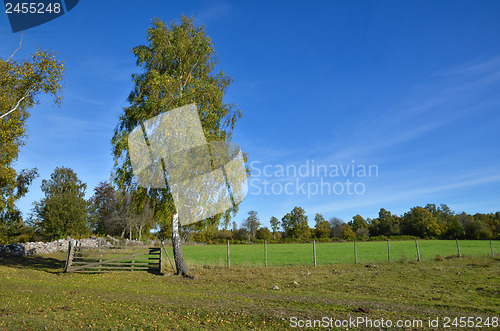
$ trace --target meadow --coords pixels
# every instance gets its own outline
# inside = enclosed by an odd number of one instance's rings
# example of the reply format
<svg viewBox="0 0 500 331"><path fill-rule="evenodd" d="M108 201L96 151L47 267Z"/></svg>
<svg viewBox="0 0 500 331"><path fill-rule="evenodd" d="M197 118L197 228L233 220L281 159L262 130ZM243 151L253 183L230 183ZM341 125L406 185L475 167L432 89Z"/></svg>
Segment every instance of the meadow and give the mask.
<svg viewBox="0 0 500 331"><path fill-rule="evenodd" d="M429 320L439 318L440 330L446 317L452 322L470 318L494 329L500 315L500 258L486 256L489 249L483 250L484 243L477 242L461 247L464 257L457 258L451 241L448 249L440 243L439 249L432 246L439 243L421 241L423 261L417 263L409 249L406 258L387 262L365 263L361 253L368 254L371 244L380 249L385 243L359 243L360 262L355 265L351 259L328 264L326 259L341 253L341 246L351 255L352 243L317 244L318 265L313 267L310 259L300 261L293 259L283 263L308 263L303 265L252 267L234 264L229 268L202 262L189 264L194 280L166 274L160 275L143 271L96 274L63 273L65 253L20 258L0 257L0 330L71 330L76 328L104 330L153 330L160 329L205 330L264 329L279 330L291 328L294 318L305 320L321 320L326 317L333 323L353 318L414 321L422 321L422 326L414 329L436 329L428 325ZM226 246L184 246L187 260L203 259L212 250L225 252ZM252 255L261 256L262 245L234 245L229 248L236 258L240 249L255 249L255 254L248 254L240 261L248 261ZM278 245L283 255L290 255L289 248L312 254L312 244L298 244L294 246ZM450 323L450 329L464 329ZM358 329L374 329L363 324ZM435 259L436 251L444 259ZM391 247L397 252L397 244ZM399 242L405 248L406 242Z"/></svg>
<svg viewBox="0 0 500 331"><path fill-rule="evenodd" d="M305 265L310 265L314 263L312 243L297 244L293 243L285 244L267 244L267 256L268 266ZM202 265L225 266L227 262L227 245L183 245L183 252L187 262L193 265ZM318 265L324 265L340 263L354 263L354 242L321 242L316 244L316 261ZM265 251L264 244L245 244L241 245L230 245L230 260L231 266L264 266L264 257ZM456 240L419 240L418 243L421 260L432 260L439 256L444 257L458 254ZM383 241L356 242L357 258L358 263L378 263L388 261L388 243ZM390 241L390 247L391 261L417 260L417 253L415 241ZM459 243L461 255L470 256L484 256L491 255L490 242L486 240L461 240ZM491 241L494 255L500 255L500 241ZM169 253L172 257L171 247Z"/></svg>

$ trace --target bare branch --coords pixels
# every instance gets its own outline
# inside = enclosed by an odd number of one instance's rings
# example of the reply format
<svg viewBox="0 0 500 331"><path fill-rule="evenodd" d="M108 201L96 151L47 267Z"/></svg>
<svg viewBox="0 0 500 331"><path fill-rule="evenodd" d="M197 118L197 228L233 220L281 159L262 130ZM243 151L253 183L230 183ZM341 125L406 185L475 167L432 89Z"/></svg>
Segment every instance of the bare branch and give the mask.
<svg viewBox="0 0 500 331"><path fill-rule="evenodd" d="M196 62L192 68L190 70L182 87L181 91L183 91L193 71L196 67L198 65L200 57L199 59L199 56Z"/></svg>
<svg viewBox="0 0 500 331"><path fill-rule="evenodd" d="M19 46L18 47L6 61L7 62L9 62L12 58L17 52L21 47L22 46L23 34L24 33L21 33L21 37L19 42Z"/></svg>
<svg viewBox="0 0 500 331"><path fill-rule="evenodd" d="M0 116L0 120L1 119L5 117L16 110L24 99L27 97L28 97L32 90L30 87L25 93L22 98L19 99L14 107L6 113Z"/></svg>

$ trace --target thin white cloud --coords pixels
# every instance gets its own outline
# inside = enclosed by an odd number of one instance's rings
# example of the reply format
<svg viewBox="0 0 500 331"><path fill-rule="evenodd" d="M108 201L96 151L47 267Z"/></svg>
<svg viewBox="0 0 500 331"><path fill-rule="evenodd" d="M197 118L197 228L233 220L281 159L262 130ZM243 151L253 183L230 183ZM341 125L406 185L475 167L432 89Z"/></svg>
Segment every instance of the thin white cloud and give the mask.
<svg viewBox="0 0 500 331"><path fill-rule="evenodd" d="M201 22L206 23L210 21L217 20L229 16L231 12L231 5L225 2L221 2L210 6L202 10L194 17Z"/></svg>
<svg viewBox="0 0 500 331"><path fill-rule="evenodd" d="M435 75L436 80L415 88L407 98L407 100L387 111L380 111L375 108L372 112L373 116L355 124L360 130L352 130L352 134L343 142L336 141L330 146L323 144L308 151L309 156L329 154L323 161L337 162L340 160L366 158L379 155L386 149L418 139L426 134L448 125L460 119L500 106L500 98L496 92L500 83L500 57L467 64Z"/></svg>
<svg viewBox="0 0 500 331"><path fill-rule="evenodd" d="M378 191L370 196L360 196L356 199L343 200L337 202L320 205L314 209L321 213L336 212L346 210L354 210L364 207L376 206L380 207L384 204L425 198L435 193L440 193L453 191L471 187L475 187L483 185L492 184L500 182L500 173L495 173L485 174L479 177L468 179L462 178L466 175L457 176L452 180L436 186L431 183L426 186L410 190L406 190L400 186L388 188L384 192Z"/></svg>
<svg viewBox="0 0 500 331"><path fill-rule="evenodd" d="M82 94L77 93L73 90L71 89L67 89L69 90L65 91L64 98L65 103L69 102L73 102L84 103L93 106L108 106L110 105L106 102L92 97L88 97Z"/></svg>
<svg viewBox="0 0 500 331"><path fill-rule="evenodd" d="M490 58L482 57L453 67L444 69L437 72L433 75L437 77L444 76L452 76L468 74L476 74L480 73L489 72L498 68L500 64L500 57L496 57Z"/></svg>
<svg viewBox="0 0 500 331"><path fill-rule="evenodd" d="M99 54L99 56L95 55L76 60L68 64L68 73L70 76L74 76L78 75L80 79L85 78L91 78L99 83L115 83L120 84L124 82L131 82L131 74L141 72L140 68L136 66L134 58L131 55L118 58L107 55Z"/></svg>

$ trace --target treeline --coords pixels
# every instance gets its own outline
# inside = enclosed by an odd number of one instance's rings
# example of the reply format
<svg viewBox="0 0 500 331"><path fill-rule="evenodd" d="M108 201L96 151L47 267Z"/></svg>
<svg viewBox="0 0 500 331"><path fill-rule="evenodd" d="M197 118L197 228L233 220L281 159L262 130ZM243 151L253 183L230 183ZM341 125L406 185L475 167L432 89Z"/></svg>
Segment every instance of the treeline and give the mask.
<svg viewBox="0 0 500 331"><path fill-rule="evenodd" d="M464 212L458 213L451 211L449 207L442 203L439 207L433 204L428 204L424 207L416 206L403 215L397 216L382 208L379 213L379 217L374 219L366 218L356 214L348 223L334 216L327 221L321 213L314 216L315 227L311 228L308 221L308 217L302 207L296 207L280 219L271 216L270 227L263 227L255 211L250 211L247 218L243 222L239 228L235 221L231 230L225 229L207 228L197 231L190 231L187 239L198 242L221 243L229 240L235 243L258 242L301 242L313 240L321 241L344 240L368 240L407 239L419 238L424 239L500 239L500 212L485 214L478 213L471 215Z"/></svg>
<svg viewBox="0 0 500 331"><path fill-rule="evenodd" d="M41 189L45 197L39 201L34 202L32 213L27 220L23 220L21 213L17 210L13 213L0 213L0 243L52 240L68 237L79 238L91 235L106 235L126 237L130 239L148 239L151 235L151 229L156 226L152 207L147 200L133 199L130 193L118 192L110 183L102 182L94 190L93 196L89 199L85 199L86 184L80 180L75 172L71 168L60 167L55 169L50 178L42 181Z"/></svg>
<svg viewBox="0 0 500 331"><path fill-rule="evenodd" d="M228 241L236 243L259 242L286 242L346 240L383 240L388 238L457 239L500 239L500 212L485 214L454 213L447 205L428 204L424 207L416 206L403 215L395 215L382 208L375 219L366 219L356 214L349 222L333 217L328 220L320 213L314 216L314 228L310 228L308 217L302 208L296 207L280 219L273 217L269 220L270 227L263 226L256 211L250 211L240 226L234 221L230 230L228 222L222 229L208 222L181 227L180 234L184 241L211 243L222 243ZM50 178L42 181L41 189L46 197L34 203L33 212L27 220L23 220L19 211L0 213L0 243L18 242L59 239L67 236L78 237L93 235L109 235L141 240L154 236L159 239L168 238L168 234L171 230L166 223L159 225L154 214L154 209L149 200L132 196L130 193L117 191L111 183L103 182L95 187L93 196L89 199L85 199L86 184L81 181L72 169L61 167L55 169Z"/></svg>

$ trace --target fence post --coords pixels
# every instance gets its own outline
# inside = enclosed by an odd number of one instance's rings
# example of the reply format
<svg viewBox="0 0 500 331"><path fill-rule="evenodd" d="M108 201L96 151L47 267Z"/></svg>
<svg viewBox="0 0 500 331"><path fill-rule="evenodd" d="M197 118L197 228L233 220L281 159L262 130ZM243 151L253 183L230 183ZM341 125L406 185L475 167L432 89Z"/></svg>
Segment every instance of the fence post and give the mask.
<svg viewBox="0 0 500 331"><path fill-rule="evenodd" d="M387 240L388 250L388 262L391 262L390 247L390 242L391 241Z"/></svg>
<svg viewBox="0 0 500 331"><path fill-rule="evenodd" d="M459 259L461 256L461 252L460 251L459 242L457 238L456 241L456 242L458 254Z"/></svg>
<svg viewBox="0 0 500 331"><path fill-rule="evenodd" d="M99 255L99 262L103 262L102 261L101 257L103 256L102 251L102 238L98 238ZM98 266L98 271L101 271L101 265Z"/></svg>
<svg viewBox="0 0 500 331"><path fill-rule="evenodd" d="M355 264L357 264L357 252L356 241L354 241L354 250Z"/></svg>
<svg viewBox="0 0 500 331"><path fill-rule="evenodd" d="M162 274L162 272L164 269L164 260L162 248L160 245L159 252L159 271L158 269L159 274ZM134 263L135 262L133 259L132 264L132 269L133 271Z"/></svg>
<svg viewBox="0 0 500 331"><path fill-rule="evenodd" d="M492 240L491 239L489 240L490 246L491 256L494 257L494 255L492 245Z"/></svg>
<svg viewBox="0 0 500 331"><path fill-rule="evenodd" d="M264 251L265 265L266 268L267 266L267 241L264 242L264 249L265 247Z"/></svg>
<svg viewBox="0 0 500 331"><path fill-rule="evenodd" d="M313 252L314 262L314 266L318 265L317 264L316 255L316 248L315 241L313 241Z"/></svg>
<svg viewBox="0 0 500 331"><path fill-rule="evenodd" d="M417 253L417 259L420 263L421 259L419 249L418 242L419 241L415 240Z"/></svg>
<svg viewBox="0 0 500 331"><path fill-rule="evenodd" d="M70 240L68 246L68 251L65 268L65 272L68 272L71 266L73 258L74 242L73 240Z"/></svg>
<svg viewBox="0 0 500 331"><path fill-rule="evenodd" d="M230 252L229 241L227 241L227 268L230 268Z"/></svg>

